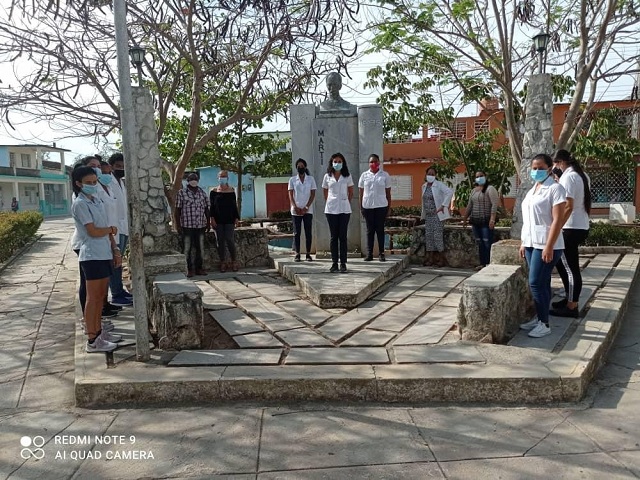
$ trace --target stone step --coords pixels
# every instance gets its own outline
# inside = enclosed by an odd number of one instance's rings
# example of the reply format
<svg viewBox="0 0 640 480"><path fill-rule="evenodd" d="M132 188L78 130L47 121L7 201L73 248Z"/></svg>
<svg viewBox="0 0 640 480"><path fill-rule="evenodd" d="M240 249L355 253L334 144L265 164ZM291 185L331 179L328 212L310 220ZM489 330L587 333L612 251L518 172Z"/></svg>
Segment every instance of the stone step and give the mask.
<svg viewBox="0 0 640 480"><path fill-rule="evenodd" d="M374 300L401 301L413 294L417 290L438 277L436 275L418 274L414 274L394 285L373 297Z"/></svg>
<svg viewBox="0 0 640 480"><path fill-rule="evenodd" d="M600 254L590 261L586 268L582 269L582 277L584 285L602 286L606 277L611 273L614 265L619 259L621 255L615 254Z"/></svg>
<svg viewBox="0 0 640 480"><path fill-rule="evenodd" d="M178 353L167 365L171 367L203 366L218 365L278 365L282 351L281 349L241 349L239 350L229 349L223 350L184 350Z"/></svg>
<svg viewBox="0 0 640 480"><path fill-rule="evenodd" d="M485 359L475 346L467 344L460 343L449 345L425 345L397 346L392 349L398 364L409 363L468 363L485 362Z"/></svg>
<svg viewBox="0 0 640 480"><path fill-rule="evenodd" d="M232 308L223 310L208 312L211 316L220 326L226 332L231 336L241 335L259 332L263 332L264 328L238 308Z"/></svg>
<svg viewBox="0 0 640 480"><path fill-rule="evenodd" d="M414 345L433 344L438 343L451 328L455 324L457 316L457 309L452 307L444 307L436 306L418 319L418 321L393 342L393 346L408 345Z"/></svg>
<svg viewBox="0 0 640 480"><path fill-rule="evenodd" d="M316 326L331 318L332 314L323 309L320 308L305 300L297 300L283 301L278 303L278 306L296 317L311 325Z"/></svg>
<svg viewBox="0 0 640 480"><path fill-rule="evenodd" d="M462 282L468 278L467 276L449 275L448 276L442 275L427 284L416 291L414 295L433 297L442 297L450 293L455 288L459 288Z"/></svg>
<svg viewBox="0 0 640 480"><path fill-rule="evenodd" d="M376 317L396 304L392 302L376 301L367 301L356 308L338 317L331 320L318 329L327 337L337 342L363 326Z"/></svg>
<svg viewBox="0 0 640 480"><path fill-rule="evenodd" d="M257 298L243 299L236 302L239 307L255 318L273 332L288 330L306 327L303 323L299 321L282 309L263 298L259 297Z"/></svg>
<svg viewBox="0 0 640 480"><path fill-rule="evenodd" d="M377 330L382 330L394 332L400 332L422 315L439 300L435 297L422 297L414 296L407 299L403 302L396 305L376 318L373 322L368 325L367 328Z"/></svg>
<svg viewBox="0 0 640 480"><path fill-rule="evenodd" d="M268 332L263 331L255 333L233 336L233 340L237 343L240 348L274 348L284 346L281 342Z"/></svg>
<svg viewBox="0 0 640 480"><path fill-rule="evenodd" d="M333 343L316 332L308 328L302 328L300 329L296 329L284 331L280 331L276 334L286 345L293 347L305 347L328 346L333 346Z"/></svg>
<svg viewBox="0 0 640 480"><path fill-rule="evenodd" d="M233 308L234 304L218 291L205 281L196 281L195 283L198 288L203 292L202 301L203 308L207 310L217 310Z"/></svg>
<svg viewBox="0 0 640 480"><path fill-rule="evenodd" d="M285 360L285 365L302 364L384 364L389 363L389 359L387 351L384 347L365 347L361 348L351 347L341 347L339 348L318 348L292 349L289 353Z"/></svg>
<svg viewBox="0 0 640 480"><path fill-rule="evenodd" d="M259 294L233 278L224 278L226 279L210 280L209 284L228 298L229 300L234 302L238 300L249 298L254 298L259 296Z"/></svg>

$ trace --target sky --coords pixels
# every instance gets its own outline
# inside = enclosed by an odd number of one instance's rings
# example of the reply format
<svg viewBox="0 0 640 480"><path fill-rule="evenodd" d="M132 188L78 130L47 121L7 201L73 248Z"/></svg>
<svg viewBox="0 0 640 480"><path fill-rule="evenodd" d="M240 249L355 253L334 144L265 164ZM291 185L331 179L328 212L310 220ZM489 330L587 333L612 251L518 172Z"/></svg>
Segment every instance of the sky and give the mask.
<svg viewBox="0 0 640 480"><path fill-rule="evenodd" d="M76 157L96 153L101 149L101 145L97 144L94 138L82 137L75 137L73 132L62 132L52 130L46 122L24 121L16 121L17 130L12 130L7 123L0 119L0 144L17 144L30 143L51 145L55 142L57 147L71 150L65 156L66 163L71 164ZM375 103L378 93L363 86L366 81L366 73L373 67L386 63L387 59L382 53L365 55L349 67L348 71L351 78L343 77L343 86L341 92L341 96L351 103L358 105ZM614 83L609 84L603 83L599 86L597 100L611 100L624 98L630 95L634 80L632 75L626 75ZM286 118L282 117L264 125L264 131L290 130ZM0 73L0 95L2 88L11 84L11 73L5 69L4 73ZM317 88L318 102L322 99L321 95L325 92L324 80L319 79ZM468 107L464 110L458 105L458 115L473 115L476 107ZM119 136L114 134L105 139L113 147ZM454 93L446 95L444 100L449 102L454 101ZM0 4L5 4L7 0L0 0ZM17 116L12 118L19 120Z"/></svg>

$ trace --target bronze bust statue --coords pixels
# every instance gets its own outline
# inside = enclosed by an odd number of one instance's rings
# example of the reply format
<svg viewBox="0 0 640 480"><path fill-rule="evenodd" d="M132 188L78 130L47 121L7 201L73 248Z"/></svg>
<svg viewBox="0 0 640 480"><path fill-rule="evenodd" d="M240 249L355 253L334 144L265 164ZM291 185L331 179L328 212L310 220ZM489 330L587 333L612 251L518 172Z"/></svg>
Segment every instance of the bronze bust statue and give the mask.
<svg viewBox="0 0 640 480"><path fill-rule="evenodd" d="M338 114L357 115L357 111L356 106L343 99L340 95L339 92L342 86L342 78L340 74L336 72L331 72L326 77L326 84L329 95L329 98L319 104L320 114Z"/></svg>

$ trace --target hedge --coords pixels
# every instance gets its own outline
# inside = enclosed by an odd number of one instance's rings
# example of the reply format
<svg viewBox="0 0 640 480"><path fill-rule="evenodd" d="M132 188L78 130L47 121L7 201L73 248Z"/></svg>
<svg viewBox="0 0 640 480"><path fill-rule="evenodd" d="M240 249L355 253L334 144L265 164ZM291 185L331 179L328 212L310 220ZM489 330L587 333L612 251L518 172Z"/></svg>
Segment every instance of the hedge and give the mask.
<svg viewBox="0 0 640 480"><path fill-rule="evenodd" d="M22 212L0 212L0 262L4 262L15 252L29 241L36 233L43 220L43 216L40 212L30 211L24 211Z"/></svg>
<svg viewBox="0 0 640 480"><path fill-rule="evenodd" d="M613 224L601 222L591 222L588 237L584 244L588 246L634 246L640 243L640 230L636 227L625 227Z"/></svg>

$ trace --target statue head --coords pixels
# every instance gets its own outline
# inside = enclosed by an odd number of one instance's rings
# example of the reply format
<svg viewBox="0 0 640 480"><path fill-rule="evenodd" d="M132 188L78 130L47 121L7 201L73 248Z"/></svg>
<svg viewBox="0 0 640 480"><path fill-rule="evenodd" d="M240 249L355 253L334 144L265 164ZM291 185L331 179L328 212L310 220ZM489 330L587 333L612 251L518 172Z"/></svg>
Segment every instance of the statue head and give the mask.
<svg viewBox="0 0 640 480"><path fill-rule="evenodd" d="M333 100L340 98L339 91L342 86L342 78L340 74L336 72L330 72L326 77L326 86L329 93L330 98L335 99Z"/></svg>

